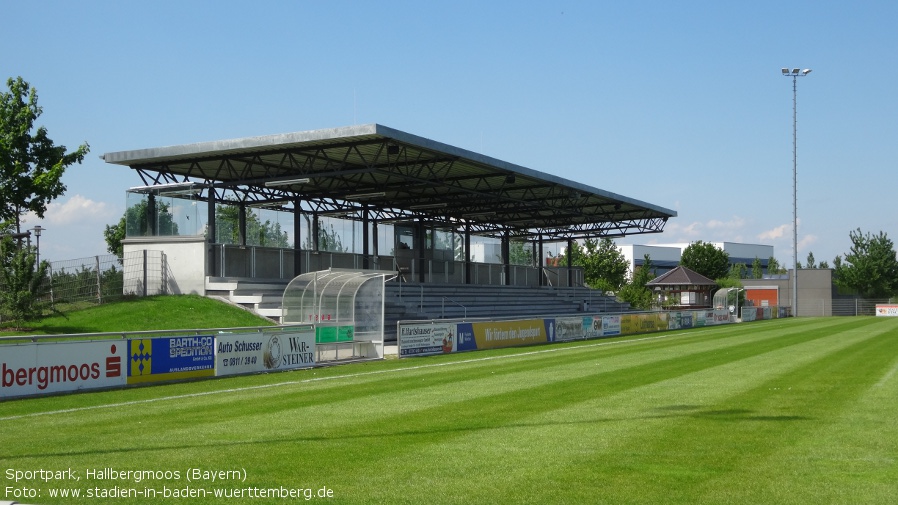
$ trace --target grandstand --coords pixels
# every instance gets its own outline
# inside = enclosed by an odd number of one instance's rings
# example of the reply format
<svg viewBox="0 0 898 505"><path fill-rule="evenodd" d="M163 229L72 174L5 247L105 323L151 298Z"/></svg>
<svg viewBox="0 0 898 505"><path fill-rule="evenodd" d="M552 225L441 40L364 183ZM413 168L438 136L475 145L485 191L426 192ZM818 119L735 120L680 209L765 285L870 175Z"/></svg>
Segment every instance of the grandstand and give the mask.
<svg viewBox="0 0 898 505"><path fill-rule="evenodd" d="M106 162L132 168L144 184L129 189L125 254L144 251L137 264L125 265L126 285L143 286L139 292L192 293L223 297L276 319L278 291L297 274L330 268L396 270L400 280L389 284L389 314L402 318L486 317L497 318L526 314L565 314L617 303L583 286L582 271L570 263L545 265L546 248L559 242L569 247L575 240L661 232L675 211L376 124L110 153L101 156ZM492 241L497 258L475 258L473 245L481 240ZM530 262L522 266L512 261L512 246L524 251ZM158 272L159 290L147 289L148 271ZM149 258L160 258L161 265L147 266Z"/></svg>

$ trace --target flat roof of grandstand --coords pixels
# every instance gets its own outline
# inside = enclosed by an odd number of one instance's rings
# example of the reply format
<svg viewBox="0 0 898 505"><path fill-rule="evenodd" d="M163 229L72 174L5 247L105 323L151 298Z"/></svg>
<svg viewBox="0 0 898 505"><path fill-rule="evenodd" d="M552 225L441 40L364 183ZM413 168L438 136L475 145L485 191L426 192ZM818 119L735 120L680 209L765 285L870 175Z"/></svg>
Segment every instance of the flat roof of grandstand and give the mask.
<svg viewBox="0 0 898 505"><path fill-rule="evenodd" d="M662 232L668 218L677 216L675 211L377 124L347 127L107 153L100 157L107 162L134 168L148 186L193 183L199 199L236 200L251 205L359 219L383 221L422 220L493 237L508 233L512 238L559 240ZM567 167L557 167L559 173Z"/></svg>

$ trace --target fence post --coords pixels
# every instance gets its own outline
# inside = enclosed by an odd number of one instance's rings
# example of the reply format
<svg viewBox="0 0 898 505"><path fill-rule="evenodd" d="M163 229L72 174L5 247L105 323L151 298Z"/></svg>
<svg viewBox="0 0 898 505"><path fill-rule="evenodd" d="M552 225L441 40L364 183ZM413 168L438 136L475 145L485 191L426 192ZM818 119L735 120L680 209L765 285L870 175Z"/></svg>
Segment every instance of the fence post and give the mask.
<svg viewBox="0 0 898 505"><path fill-rule="evenodd" d="M142 253L142 296L146 297L148 292L147 288L148 276L147 271L148 267L147 260L147 250L143 248Z"/></svg>
<svg viewBox="0 0 898 505"><path fill-rule="evenodd" d="M53 275L52 264L49 264L48 270L49 270L50 295L51 307L55 306L54 292L53 285Z"/></svg>
<svg viewBox="0 0 898 505"><path fill-rule="evenodd" d="M97 296L98 304L102 304L102 293L100 267L99 256L95 256L96 276Z"/></svg>

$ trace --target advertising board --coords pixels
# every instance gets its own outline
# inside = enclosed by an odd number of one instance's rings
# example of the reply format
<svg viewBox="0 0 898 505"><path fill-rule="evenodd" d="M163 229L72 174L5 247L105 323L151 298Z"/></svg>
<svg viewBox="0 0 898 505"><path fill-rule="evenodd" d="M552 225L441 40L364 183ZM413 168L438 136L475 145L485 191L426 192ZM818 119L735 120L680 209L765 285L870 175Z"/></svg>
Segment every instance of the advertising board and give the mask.
<svg viewBox="0 0 898 505"><path fill-rule="evenodd" d="M0 346L0 397L11 397L109 387L123 386L126 380L122 361L126 359L127 342L106 340L85 342L55 342L6 345Z"/></svg>
<svg viewBox="0 0 898 505"><path fill-rule="evenodd" d="M219 376L315 367L315 329L310 327L286 331L233 334L220 334L216 336L215 355L215 375Z"/></svg>
<svg viewBox="0 0 898 505"><path fill-rule="evenodd" d="M215 376L214 335L191 335L189 336L163 337L144 339L129 339L128 370L127 383L131 384L182 379Z"/></svg>
<svg viewBox="0 0 898 505"><path fill-rule="evenodd" d="M449 324L405 324L399 325L399 356L421 356L453 352L457 350L455 336L457 332L455 323Z"/></svg>
<svg viewBox="0 0 898 505"><path fill-rule="evenodd" d="M898 317L898 305L890 304L876 304L875 312L877 317Z"/></svg>
<svg viewBox="0 0 898 505"><path fill-rule="evenodd" d="M457 347L460 351L489 349L549 342L549 334L554 332L555 318L547 319L529 319L525 320L463 323L457 325L458 342Z"/></svg>
<svg viewBox="0 0 898 505"><path fill-rule="evenodd" d="M555 322L554 337L548 341L568 341L576 339L581 339L589 336L591 332L594 333L593 328L593 324L597 319L599 332L601 331L601 318L585 317L556 317Z"/></svg>

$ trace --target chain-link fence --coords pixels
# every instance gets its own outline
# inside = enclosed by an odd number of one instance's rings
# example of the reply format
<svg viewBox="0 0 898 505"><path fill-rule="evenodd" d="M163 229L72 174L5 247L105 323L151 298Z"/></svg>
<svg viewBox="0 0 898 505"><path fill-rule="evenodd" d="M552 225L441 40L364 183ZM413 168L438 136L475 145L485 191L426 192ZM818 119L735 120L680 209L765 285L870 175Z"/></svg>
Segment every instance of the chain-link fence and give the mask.
<svg viewBox="0 0 898 505"><path fill-rule="evenodd" d="M49 300L54 307L58 309L90 304L98 304L121 299L126 296L142 296L160 294L165 294L164 263L164 254L160 251L138 251L127 254L123 260L112 254L70 260L50 262L49 276L50 288Z"/></svg>
<svg viewBox="0 0 898 505"><path fill-rule="evenodd" d="M66 308L74 305L97 304L109 301L121 299L123 295L123 269L119 258L114 255L105 255L69 260L50 262L49 274L50 292L49 296L51 304L57 308Z"/></svg>
<svg viewBox="0 0 898 505"><path fill-rule="evenodd" d="M832 315L837 316L860 316L862 315L871 316L875 315L876 304L888 304L893 303L893 299L872 299L850 298L847 299L835 298L832 301Z"/></svg>

